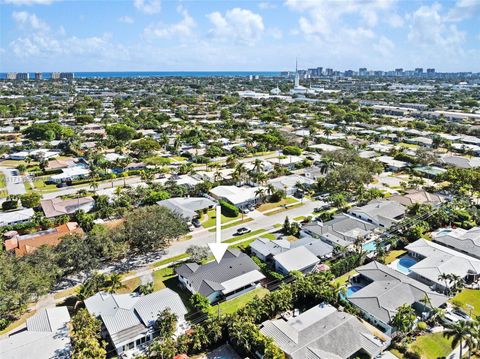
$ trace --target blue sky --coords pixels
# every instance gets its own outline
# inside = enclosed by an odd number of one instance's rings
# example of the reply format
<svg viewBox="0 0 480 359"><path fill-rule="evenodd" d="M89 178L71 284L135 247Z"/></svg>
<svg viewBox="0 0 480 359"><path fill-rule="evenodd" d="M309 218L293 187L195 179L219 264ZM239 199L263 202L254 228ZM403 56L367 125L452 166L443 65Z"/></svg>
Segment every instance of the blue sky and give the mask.
<svg viewBox="0 0 480 359"><path fill-rule="evenodd" d="M395 68L434 67L439 71L480 71L480 0L433 1L381 0L280 0L274 1L176 0L0 0L0 71L245 71L292 70L297 56L301 68L321 66L343 70L364 67L383 70Z"/></svg>

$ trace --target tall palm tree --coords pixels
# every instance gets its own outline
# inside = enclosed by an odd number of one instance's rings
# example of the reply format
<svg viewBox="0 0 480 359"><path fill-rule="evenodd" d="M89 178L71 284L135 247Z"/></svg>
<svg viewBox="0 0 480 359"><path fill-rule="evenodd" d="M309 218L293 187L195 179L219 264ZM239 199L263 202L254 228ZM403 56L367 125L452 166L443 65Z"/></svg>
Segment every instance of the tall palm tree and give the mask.
<svg viewBox="0 0 480 359"><path fill-rule="evenodd" d="M258 188L255 192L255 197L259 198L261 202L263 202L265 198L265 190L262 188Z"/></svg>
<svg viewBox="0 0 480 359"><path fill-rule="evenodd" d="M335 164L332 158L325 158L321 160L320 169L320 171L322 174L326 174L331 170L335 168Z"/></svg>
<svg viewBox="0 0 480 359"><path fill-rule="evenodd" d="M259 172L263 171L263 166L264 168L263 162L258 158L254 160L253 165L253 169L255 172Z"/></svg>
<svg viewBox="0 0 480 359"><path fill-rule="evenodd" d="M99 184L96 180L95 178L90 184L90 188L94 191L98 190L99 186Z"/></svg>
<svg viewBox="0 0 480 359"><path fill-rule="evenodd" d="M450 278L449 274L445 273L441 273L438 277L439 282L440 281L444 281L445 285L445 290L447 294L448 294L450 290L449 287Z"/></svg>
<svg viewBox="0 0 480 359"><path fill-rule="evenodd" d="M463 345L468 336L471 334L471 325L467 321L461 320L448 326L446 330L442 334L447 338L452 339L452 348L456 348L459 344L460 348L459 358L462 358L463 350Z"/></svg>
<svg viewBox="0 0 480 359"><path fill-rule="evenodd" d="M110 293L114 293L118 290L125 287L121 280L121 275L117 273L112 273L109 277L108 283L109 281L108 292Z"/></svg>

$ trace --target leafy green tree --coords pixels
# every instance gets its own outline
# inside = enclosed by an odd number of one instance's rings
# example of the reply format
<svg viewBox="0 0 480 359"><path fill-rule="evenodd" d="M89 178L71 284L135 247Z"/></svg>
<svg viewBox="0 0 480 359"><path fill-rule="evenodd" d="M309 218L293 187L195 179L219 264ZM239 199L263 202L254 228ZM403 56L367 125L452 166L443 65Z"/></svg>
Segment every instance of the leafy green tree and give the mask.
<svg viewBox="0 0 480 359"><path fill-rule="evenodd" d="M138 207L132 211L126 216L125 220L117 230L115 235L119 241L130 243L130 249L139 253L147 253L155 250L159 250L168 246L170 242L187 233L188 233L188 227L185 220L177 213L165 207L159 206Z"/></svg>
<svg viewBox="0 0 480 359"><path fill-rule="evenodd" d="M193 246L188 247L186 251L186 253L190 255L190 259L194 262L196 263L200 263L207 259L210 253L207 247L203 246L191 245Z"/></svg>
<svg viewBox="0 0 480 359"><path fill-rule="evenodd" d="M408 304L404 304L398 308L392 320L392 324L397 330L397 331L403 335L408 334L413 328L416 318L415 312L413 308Z"/></svg>
<svg viewBox="0 0 480 359"><path fill-rule="evenodd" d="M194 309L203 313L208 313L211 307L211 305L208 299L204 296L197 292L191 296L189 300L191 305Z"/></svg>
<svg viewBox="0 0 480 359"><path fill-rule="evenodd" d="M136 132L134 129L127 125L123 124L119 123L121 124L115 124L107 127L106 130L108 135L113 137L115 140L123 142L127 142L135 138Z"/></svg>
<svg viewBox="0 0 480 359"><path fill-rule="evenodd" d="M87 309L80 309L72 318L71 323L72 327L71 338L71 343L72 347L71 354L72 359L97 359L106 358L106 343L101 340L100 332L101 328L101 322L88 313Z"/></svg>
<svg viewBox="0 0 480 359"><path fill-rule="evenodd" d="M20 196L20 199L23 207L30 208L40 207L40 203L41 195L36 192L32 192Z"/></svg>
<svg viewBox="0 0 480 359"><path fill-rule="evenodd" d="M164 340L173 336L177 328L178 318L176 314L169 308L165 308L162 312L159 313L157 318L155 322L155 327L158 332L159 337Z"/></svg>

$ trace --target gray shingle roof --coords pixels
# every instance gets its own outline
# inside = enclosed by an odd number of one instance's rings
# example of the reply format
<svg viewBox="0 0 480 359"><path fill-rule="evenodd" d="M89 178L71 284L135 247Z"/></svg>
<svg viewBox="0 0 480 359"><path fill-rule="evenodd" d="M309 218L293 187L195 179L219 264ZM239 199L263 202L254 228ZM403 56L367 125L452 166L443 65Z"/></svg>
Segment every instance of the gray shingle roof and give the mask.
<svg viewBox="0 0 480 359"><path fill-rule="evenodd" d="M377 262L372 262L356 269L359 274L373 282L351 295L348 300L366 312L387 324L391 321L396 312L397 308L404 304L411 305L423 299L427 294L434 308L440 306L448 300L446 296L432 291L428 286L393 269Z"/></svg>
<svg viewBox="0 0 480 359"><path fill-rule="evenodd" d="M367 216L376 222L386 227L390 226L392 224L405 214L406 208L399 203L394 201L380 200L372 200L366 205L359 207L355 207L351 208L348 212L354 214L362 214Z"/></svg>
<svg viewBox="0 0 480 359"><path fill-rule="evenodd" d="M282 319L266 321L261 329L263 334L272 338L283 351L294 359L317 358L325 359L348 358L362 349L374 358L381 350L384 344L369 332L356 317L347 313L337 311L333 306L320 304L301 314L286 321Z"/></svg>
<svg viewBox="0 0 480 359"><path fill-rule="evenodd" d="M472 255L473 257L480 258L480 227L475 227L467 230L460 228L453 229L447 230L442 230L432 235L434 241L468 254Z"/></svg>
<svg viewBox="0 0 480 359"><path fill-rule="evenodd" d="M219 264L215 261L199 266L191 266L187 264L177 267L175 270L177 274L187 279L191 283L194 290L205 296L207 296L217 291L224 289L222 283L253 271L258 271L259 268L248 255L237 250L228 249Z"/></svg>

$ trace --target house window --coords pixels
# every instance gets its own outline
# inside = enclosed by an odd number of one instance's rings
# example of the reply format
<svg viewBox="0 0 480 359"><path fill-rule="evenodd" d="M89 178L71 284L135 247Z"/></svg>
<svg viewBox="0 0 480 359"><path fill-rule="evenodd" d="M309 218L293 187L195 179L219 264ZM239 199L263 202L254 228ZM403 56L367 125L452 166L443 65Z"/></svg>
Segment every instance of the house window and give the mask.
<svg viewBox="0 0 480 359"><path fill-rule="evenodd" d="M141 343L141 339L137 339L136 342L136 346L139 346Z"/></svg>
<svg viewBox="0 0 480 359"><path fill-rule="evenodd" d="M135 347L135 343L133 342L132 342L128 344L128 348L131 349L133 349Z"/></svg>

